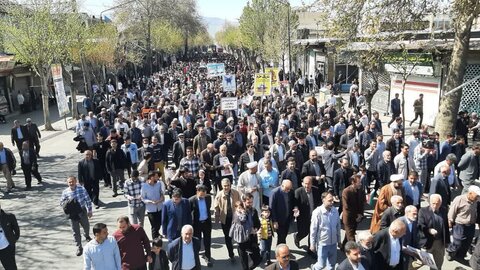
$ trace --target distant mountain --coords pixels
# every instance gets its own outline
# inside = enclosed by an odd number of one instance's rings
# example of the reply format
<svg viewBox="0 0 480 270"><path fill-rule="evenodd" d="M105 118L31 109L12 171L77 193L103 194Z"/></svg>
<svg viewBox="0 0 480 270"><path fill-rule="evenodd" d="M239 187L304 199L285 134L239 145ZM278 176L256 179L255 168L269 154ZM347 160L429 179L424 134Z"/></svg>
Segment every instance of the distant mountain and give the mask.
<svg viewBox="0 0 480 270"><path fill-rule="evenodd" d="M215 17L202 17L202 21L206 24L208 33L209 33L212 38L215 38L215 34L223 28L226 22L229 23L234 24L238 24L237 22L233 22L228 20Z"/></svg>

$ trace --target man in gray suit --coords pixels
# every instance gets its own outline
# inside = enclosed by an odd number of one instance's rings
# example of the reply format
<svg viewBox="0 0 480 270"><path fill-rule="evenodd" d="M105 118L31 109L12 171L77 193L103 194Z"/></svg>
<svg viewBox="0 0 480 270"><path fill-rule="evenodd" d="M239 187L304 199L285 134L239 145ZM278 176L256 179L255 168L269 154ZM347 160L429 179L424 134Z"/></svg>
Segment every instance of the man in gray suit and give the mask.
<svg viewBox="0 0 480 270"><path fill-rule="evenodd" d="M469 187L474 184L475 180L479 178L480 144L476 143L471 150L463 155L458 165L458 169L460 170L459 178L463 187L462 194L467 193Z"/></svg>

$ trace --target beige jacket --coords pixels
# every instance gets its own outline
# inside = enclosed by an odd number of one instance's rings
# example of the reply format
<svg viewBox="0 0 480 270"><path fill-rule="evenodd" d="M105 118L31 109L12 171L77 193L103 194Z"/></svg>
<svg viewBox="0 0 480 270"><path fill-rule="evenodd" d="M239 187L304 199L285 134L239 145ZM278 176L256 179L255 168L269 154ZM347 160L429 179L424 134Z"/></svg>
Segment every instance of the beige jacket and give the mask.
<svg viewBox="0 0 480 270"><path fill-rule="evenodd" d="M215 210L215 214L216 220L220 220L222 224L226 224L227 208L227 198L223 190L216 194L214 206ZM235 211L234 208L236 202L241 200L240 194L237 190L231 189L230 194L231 192L231 200L232 213Z"/></svg>

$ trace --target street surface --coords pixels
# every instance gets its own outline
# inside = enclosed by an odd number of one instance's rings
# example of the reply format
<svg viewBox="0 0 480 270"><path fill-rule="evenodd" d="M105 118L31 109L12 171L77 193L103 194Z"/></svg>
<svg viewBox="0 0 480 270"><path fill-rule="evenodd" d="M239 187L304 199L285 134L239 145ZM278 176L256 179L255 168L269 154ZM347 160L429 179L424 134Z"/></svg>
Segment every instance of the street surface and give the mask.
<svg viewBox="0 0 480 270"><path fill-rule="evenodd" d="M72 130L65 131L64 119L59 119L56 107L52 105L51 110L52 120L57 131L49 132L42 131L43 115L41 111L37 111L8 118L8 123L0 126L0 141L4 142L4 146L14 150L17 160L17 175L13 177L17 188L8 195L2 194L6 189L5 179L0 176L0 201L2 209L15 214L19 223L21 235L16 248L18 269L83 269L83 257L75 256L76 249L71 232L69 222L65 217L62 209L58 203L62 190L66 188L66 179L68 175L77 175L77 163L83 157L75 148L77 143L72 140L74 135ZM37 185L34 178L31 191L25 192L23 175L19 166L19 158L15 147L11 146L10 131L14 119L19 119L23 125L27 117L32 118L33 122L39 124L42 135L39 169L44 181L42 185ZM100 198L103 207L95 211L90 221L91 225L100 222L106 223L111 234L116 228L116 217L128 213L126 201L122 195L112 199L112 191L101 184ZM223 238L223 234L219 225L215 223L212 235L212 254L214 266L209 269L241 269L239 259L234 266L230 264ZM295 247L292 234L287 237L287 242L301 269L307 269L315 261L308 256L305 251ZM359 226L359 230L368 230L372 208L367 205L367 219ZM445 260L443 269L452 270L459 266L469 269L469 267ZM150 238L150 225L146 217L145 222L145 229ZM68 118L68 128L74 127L76 122ZM338 263L345 257L339 250ZM305 248L308 240L304 239L301 243ZM389 134L388 128L384 124L384 133ZM208 269L202 259L203 268ZM274 259L274 246L271 254ZM262 263L257 269L264 268ZM293 233L295 225L290 229ZM383 123L388 118L383 117Z"/></svg>

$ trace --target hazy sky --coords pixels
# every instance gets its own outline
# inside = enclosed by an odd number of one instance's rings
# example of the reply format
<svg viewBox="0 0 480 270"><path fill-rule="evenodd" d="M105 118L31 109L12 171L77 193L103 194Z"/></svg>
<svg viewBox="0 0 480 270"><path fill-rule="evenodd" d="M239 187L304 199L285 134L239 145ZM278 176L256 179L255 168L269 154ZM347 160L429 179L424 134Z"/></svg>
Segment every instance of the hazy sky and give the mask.
<svg viewBox="0 0 480 270"><path fill-rule="evenodd" d="M226 19L230 21L236 21L240 16L244 7L249 0L197 0L200 15L207 17L217 17L222 19ZM115 0L77 0L81 11L86 12L91 15L99 16L102 11L111 7L115 6ZM297 6L301 5L302 0L290 0L291 6ZM304 0L304 2L312 2L312 0ZM108 14L109 12L104 13Z"/></svg>

